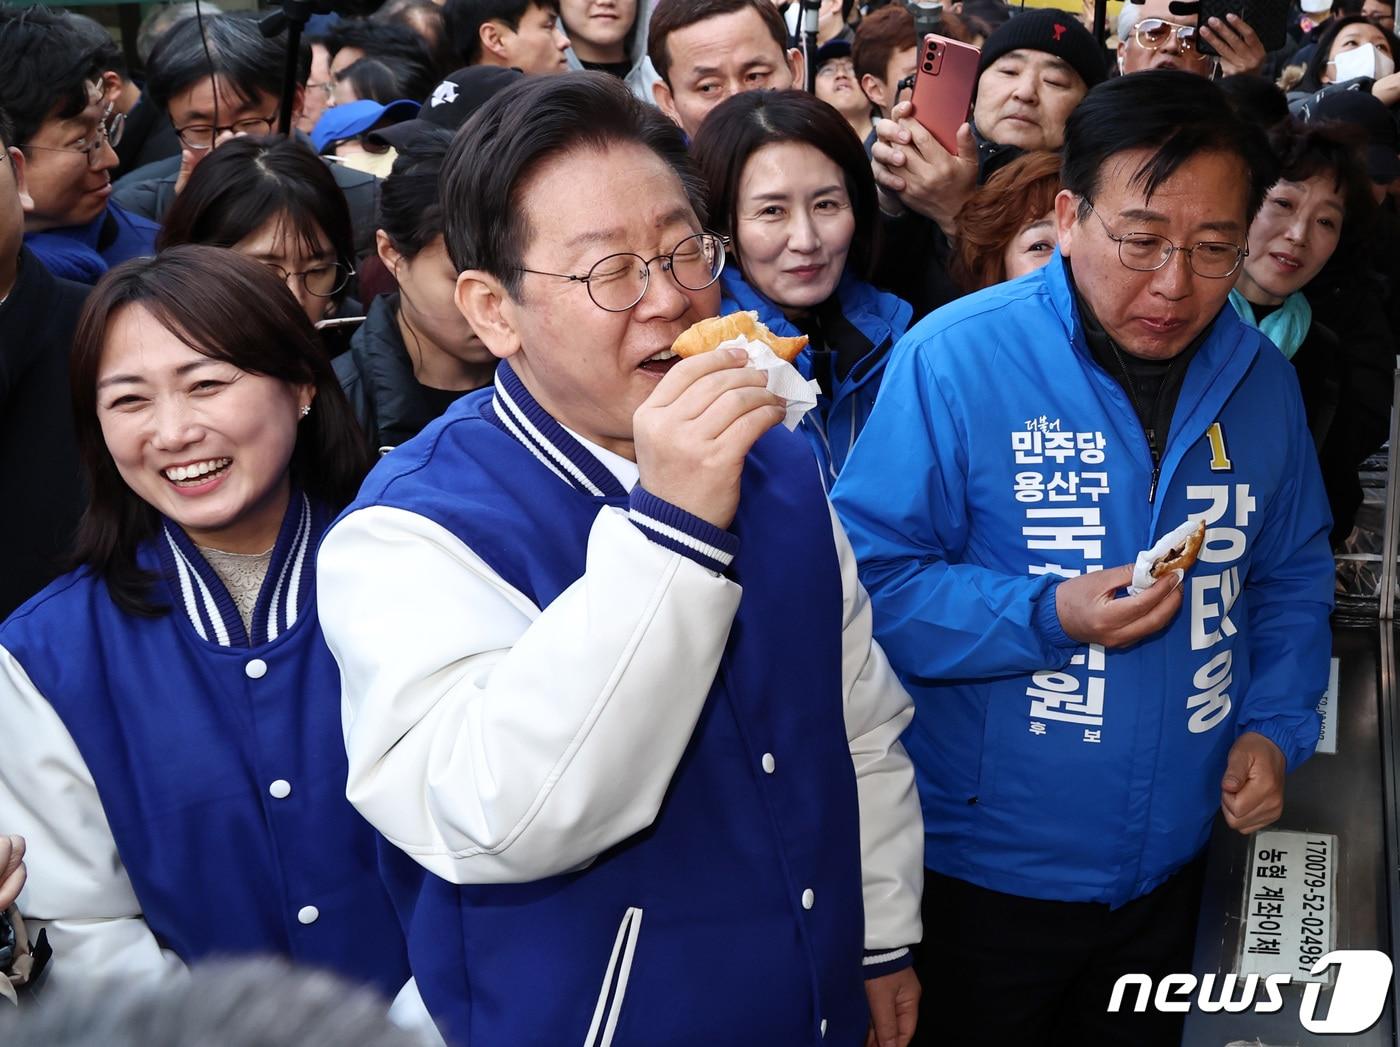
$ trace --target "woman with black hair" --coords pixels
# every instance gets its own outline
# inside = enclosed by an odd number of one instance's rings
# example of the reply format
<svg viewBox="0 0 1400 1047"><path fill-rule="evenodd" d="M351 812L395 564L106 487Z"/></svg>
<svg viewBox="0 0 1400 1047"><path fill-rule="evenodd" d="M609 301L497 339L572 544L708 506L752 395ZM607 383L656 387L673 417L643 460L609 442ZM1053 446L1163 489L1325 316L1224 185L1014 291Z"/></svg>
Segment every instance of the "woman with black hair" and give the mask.
<svg viewBox="0 0 1400 1047"><path fill-rule="evenodd" d="M356 492L369 462L351 414L311 325L269 270L231 251L183 245L114 269L95 287L79 323L71 359L74 417L90 503L80 527L73 569L24 605L0 627L0 736L20 740L0 763L0 825L27 836L31 874L22 914L46 927L56 956L55 979L118 972L124 979L166 975L207 956L270 953L329 969L393 995L409 978L400 928L376 870L375 837L344 797L347 767L341 736L339 673L318 625L314 563L321 534Z"/></svg>
<svg viewBox="0 0 1400 1047"><path fill-rule="evenodd" d="M1290 106L1295 112L1316 92L1330 85L1357 80L1367 80L1368 89L1382 82L1390 83L1396 70L1396 59L1400 52L1400 43L1393 34L1361 14L1333 19L1320 35L1300 81L1288 94ZM1394 103L1394 98L1382 98L1388 105Z"/></svg>
<svg viewBox="0 0 1400 1047"><path fill-rule="evenodd" d="M1282 171L1250 225L1247 254L1230 301L1243 320L1261 330L1293 364L1299 380L1310 430L1317 449L1333 521L1331 541L1335 548L1349 536L1362 495L1357 470L1361 462L1382 445L1387 431L1389 379L1388 368L1368 366L1368 361L1394 359L1385 330L1379 348L1364 334L1366 315L1347 317L1346 326L1333 331L1316 320L1309 293L1328 264L1339 255L1356 254L1375 208L1364 164L1344 129L1324 123L1308 125L1290 121L1276 128L1269 137Z"/></svg>
<svg viewBox="0 0 1400 1047"><path fill-rule="evenodd" d="M338 106L361 100L372 100L385 105L404 98L420 103L428 98L437 82L426 65L403 58L386 56L362 58L334 75L333 105Z"/></svg>
<svg viewBox="0 0 1400 1047"><path fill-rule="evenodd" d="M752 309L772 331L786 337L806 333L812 340L795 361L800 371L822 387L817 409L804 417L803 426L812 443L828 487L834 481L874 404L888 352L908 327L913 311L905 301L868 283L878 222L876 187L863 144L842 116L833 107L802 91L761 91L735 95L708 114L691 151L707 185L710 227L727 235L734 265L723 270L721 313Z"/></svg>
<svg viewBox="0 0 1400 1047"><path fill-rule="evenodd" d="M187 243L230 248L265 265L286 284L313 324L335 314L358 315L358 307L346 299L355 272L353 231L347 203L329 168L305 145L294 139L249 136L226 142L196 168L169 211L156 246L160 250Z"/></svg>
<svg viewBox="0 0 1400 1047"><path fill-rule="evenodd" d="M397 280L398 291L374 298L365 320L351 339L349 350L335 359L335 370L373 449L383 453L413 437L466 392L491 385L497 362L460 313L454 301L457 272L447 254L443 234L443 213L439 198L439 173L449 140L444 136L440 143L425 142L399 155L381 189L380 226L376 235L379 258Z"/></svg>

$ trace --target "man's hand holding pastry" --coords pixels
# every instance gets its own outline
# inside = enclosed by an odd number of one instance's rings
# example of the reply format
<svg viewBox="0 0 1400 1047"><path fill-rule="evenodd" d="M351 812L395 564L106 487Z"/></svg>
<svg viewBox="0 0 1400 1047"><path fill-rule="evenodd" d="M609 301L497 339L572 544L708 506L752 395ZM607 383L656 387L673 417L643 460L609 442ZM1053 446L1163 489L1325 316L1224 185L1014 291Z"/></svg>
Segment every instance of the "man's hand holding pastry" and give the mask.
<svg viewBox="0 0 1400 1047"><path fill-rule="evenodd" d="M1173 572L1157 579L1151 587L1137 595L1117 596L1132 581L1133 565L1125 565L1086 574L1061 582L1055 593L1057 615L1066 634L1077 641L1113 648L1125 647L1154 634L1167 626L1180 608L1182 601L1179 575Z"/></svg>
<svg viewBox="0 0 1400 1047"><path fill-rule="evenodd" d="M785 401L767 390L764 373L748 366L749 357L743 349L726 349L684 358L673 366L634 415L635 452L642 486L650 493L720 528L728 528L737 510L741 476L746 455L760 437L784 419Z"/></svg>

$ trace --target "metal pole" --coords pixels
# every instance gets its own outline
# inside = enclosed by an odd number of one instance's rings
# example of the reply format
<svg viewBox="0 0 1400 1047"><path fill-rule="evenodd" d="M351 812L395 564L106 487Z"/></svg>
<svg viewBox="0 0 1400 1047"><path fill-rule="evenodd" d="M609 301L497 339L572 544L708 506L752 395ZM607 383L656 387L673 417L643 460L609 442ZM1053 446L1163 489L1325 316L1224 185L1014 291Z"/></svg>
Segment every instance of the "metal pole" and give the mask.
<svg viewBox="0 0 1400 1047"><path fill-rule="evenodd" d="M799 29L804 57L806 88L808 92L815 93L817 72L816 65L818 46L818 28L820 9L820 0L801 0L800 7L801 16Z"/></svg>
<svg viewBox="0 0 1400 1047"><path fill-rule="evenodd" d="M1400 476L1396 476L1400 469L1400 399L1395 399L1392 404L1386 482L1386 492L1378 615L1383 624L1389 622L1394 618L1396 583L1396 563L1400 548ZM1394 380L1395 395L1400 396L1400 367L1396 369Z"/></svg>

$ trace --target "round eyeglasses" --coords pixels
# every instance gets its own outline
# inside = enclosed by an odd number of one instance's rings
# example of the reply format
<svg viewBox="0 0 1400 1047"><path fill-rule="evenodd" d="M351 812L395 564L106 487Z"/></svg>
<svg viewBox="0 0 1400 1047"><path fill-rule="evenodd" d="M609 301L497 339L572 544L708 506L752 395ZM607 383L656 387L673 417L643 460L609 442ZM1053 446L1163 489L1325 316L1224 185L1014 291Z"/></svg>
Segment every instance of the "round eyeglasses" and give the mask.
<svg viewBox="0 0 1400 1047"><path fill-rule="evenodd" d="M1117 243L1120 261L1126 268L1138 271L1157 271L1166 266L1175 253L1180 252L1186 255L1191 271L1204 278L1217 279L1228 278L1236 272L1248 254L1248 249L1232 242L1218 241L1204 241L1188 246L1178 246L1162 235L1142 232L1132 232L1122 235L1114 234L1089 202L1085 201L1089 211L1098 219L1108 237Z"/></svg>
<svg viewBox="0 0 1400 1047"><path fill-rule="evenodd" d="M247 135L258 136L271 134L276 122L276 116L243 119L229 125L209 125L197 124L175 129L177 135L185 147L202 152L213 147L220 133L230 131L237 135Z"/></svg>
<svg viewBox="0 0 1400 1047"><path fill-rule="evenodd" d="M1196 50L1197 27L1168 21L1156 18L1141 19L1133 28L1133 36L1139 46L1148 50L1158 50L1174 38L1181 50Z"/></svg>
<svg viewBox="0 0 1400 1047"><path fill-rule="evenodd" d="M101 151L105 145L116 145L121 133L121 125L118 126L118 134L114 137L110 134L106 126L100 125L90 139L80 139L72 146L57 147L28 144L20 147L24 150L34 150L83 154L88 167L92 169L99 168L101 161Z"/></svg>
<svg viewBox="0 0 1400 1047"><path fill-rule="evenodd" d="M600 259L583 275L556 273L515 266L517 272L547 276L584 284L592 301L600 308L610 312L626 312L638 304L647 293L652 263L660 262L661 266L681 289L696 291L705 289L717 280L724 268L728 239L710 232L701 232L685 238L672 251L647 259L634 253L616 253Z"/></svg>
<svg viewBox="0 0 1400 1047"><path fill-rule="evenodd" d="M307 292L316 297L329 298L334 296L344 289L355 272L353 268L340 263L328 263L315 266L303 271L289 271L274 263L262 263L290 288L294 278L301 280Z"/></svg>
<svg viewBox="0 0 1400 1047"><path fill-rule="evenodd" d="M108 103L104 111L102 122L109 144L115 149L121 143L126 123L126 114L115 110L114 103Z"/></svg>

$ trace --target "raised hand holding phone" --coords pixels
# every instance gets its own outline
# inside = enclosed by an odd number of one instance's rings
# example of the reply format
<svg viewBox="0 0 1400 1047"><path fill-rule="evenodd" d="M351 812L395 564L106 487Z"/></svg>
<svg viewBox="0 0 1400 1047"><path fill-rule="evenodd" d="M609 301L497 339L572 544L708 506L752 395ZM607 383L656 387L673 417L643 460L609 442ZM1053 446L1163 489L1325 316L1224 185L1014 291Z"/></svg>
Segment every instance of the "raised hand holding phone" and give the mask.
<svg viewBox="0 0 1400 1047"><path fill-rule="evenodd" d="M912 97L914 119L931 133L949 154L958 154L957 132L967 121L978 78L979 49L970 45L934 34L927 34L922 41L918 70Z"/></svg>

